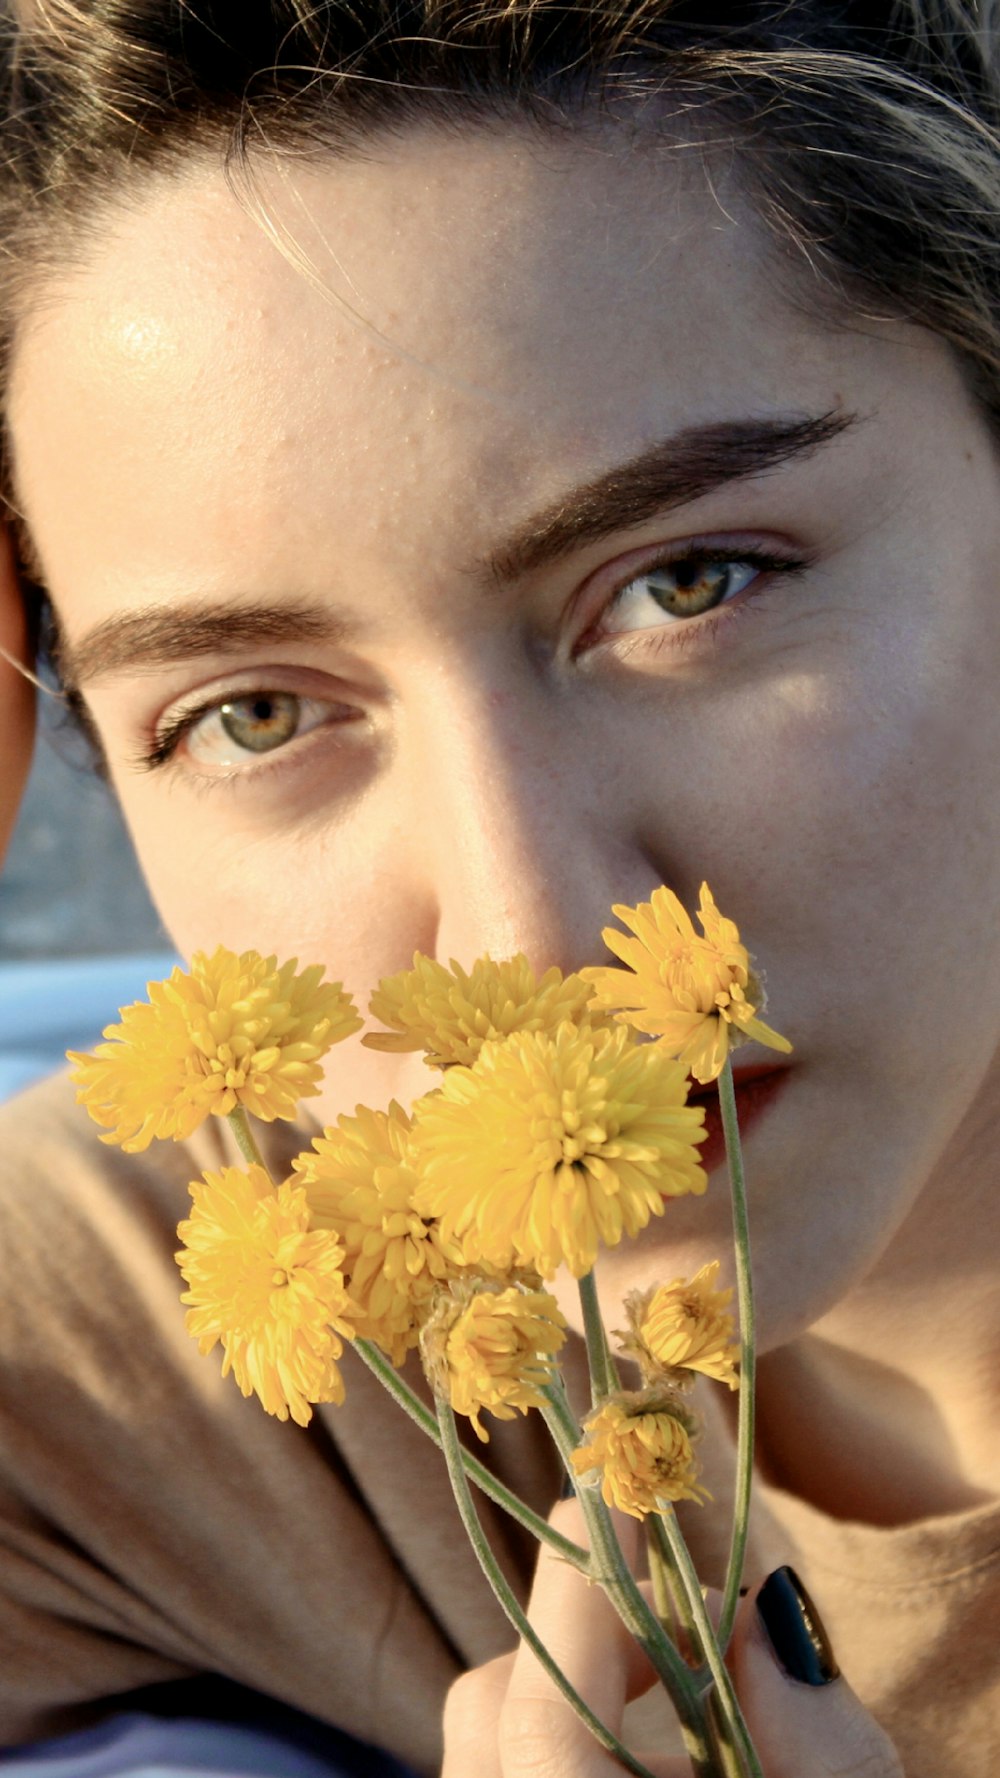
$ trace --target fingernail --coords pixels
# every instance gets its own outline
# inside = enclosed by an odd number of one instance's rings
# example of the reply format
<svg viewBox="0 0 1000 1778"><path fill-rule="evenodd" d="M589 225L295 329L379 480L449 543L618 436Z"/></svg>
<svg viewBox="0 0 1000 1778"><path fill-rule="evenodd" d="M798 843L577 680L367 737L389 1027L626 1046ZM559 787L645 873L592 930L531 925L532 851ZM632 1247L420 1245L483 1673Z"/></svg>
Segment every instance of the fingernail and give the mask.
<svg viewBox="0 0 1000 1778"><path fill-rule="evenodd" d="M793 1568L784 1565L772 1573L761 1588L756 1601L760 1618L777 1660L788 1677L811 1686L822 1686L837 1678L840 1671L821 1618L807 1591Z"/></svg>
<svg viewBox="0 0 1000 1778"><path fill-rule="evenodd" d="M560 1500L569 1500L576 1498L576 1490L573 1476L568 1472L564 1473L559 1496Z"/></svg>

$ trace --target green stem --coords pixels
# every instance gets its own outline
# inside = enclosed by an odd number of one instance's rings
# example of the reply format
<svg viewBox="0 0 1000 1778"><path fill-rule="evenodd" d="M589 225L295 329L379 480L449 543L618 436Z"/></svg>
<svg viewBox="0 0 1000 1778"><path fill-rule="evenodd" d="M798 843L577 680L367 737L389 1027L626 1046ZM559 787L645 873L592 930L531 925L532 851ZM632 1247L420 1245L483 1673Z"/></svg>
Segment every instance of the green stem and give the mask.
<svg viewBox="0 0 1000 1778"><path fill-rule="evenodd" d="M666 1569L655 1541L650 1532L651 1520L647 1524L647 1557L649 1566L656 1612L672 1640L677 1641L680 1623Z"/></svg>
<svg viewBox="0 0 1000 1778"><path fill-rule="evenodd" d="M653 1532L653 1527L657 1522L655 1514L646 1520L646 1538L647 1558L652 1586L655 1611L667 1635L675 1645L679 1645L683 1624L683 1620L669 1567L663 1559L662 1549Z"/></svg>
<svg viewBox="0 0 1000 1778"><path fill-rule="evenodd" d="M713 1687L706 1697L707 1713L712 1745L718 1771L726 1778L746 1778L747 1768L734 1741L731 1729L717 1692Z"/></svg>
<svg viewBox="0 0 1000 1778"><path fill-rule="evenodd" d="M675 1566L682 1582L700 1643L715 1686L715 1694L725 1727L742 1759L746 1778L764 1778L718 1642L709 1619L697 1574L681 1532L672 1504L666 1500L658 1500L657 1504Z"/></svg>
<svg viewBox="0 0 1000 1778"><path fill-rule="evenodd" d="M752 1483L754 1436L756 1351L753 1294L745 1181L731 1062L728 1057L718 1081L720 1111L725 1140L730 1180L741 1348L738 1409L737 1468L732 1531L718 1635L719 1647L727 1650L738 1605L747 1544Z"/></svg>
<svg viewBox="0 0 1000 1778"><path fill-rule="evenodd" d="M746 1778L746 1768L736 1747L725 1709L712 1685L710 1668L706 1665L704 1641L689 1604L682 1578L677 1569L661 1514L653 1514L646 1520L651 1574L655 1591L658 1587L676 1621L683 1626L696 1668L697 1681L701 1687L709 1687L704 1696L714 1760L711 1770L715 1778Z"/></svg>
<svg viewBox="0 0 1000 1778"><path fill-rule="evenodd" d="M556 1530L495 1478L485 1466L463 1448L462 1459L466 1472L482 1491L557 1555L584 1573L589 1573L589 1553ZM373 1342L357 1338L352 1344L368 1367L409 1416L440 1448L441 1436L439 1423Z"/></svg>
<svg viewBox="0 0 1000 1778"><path fill-rule="evenodd" d="M230 1127L243 1157L249 1165L260 1166L271 1177L268 1169L255 1140L246 1111L242 1105L237 1105L227 1116L226 1120Z"/></svg>
<svg viewBox="0 0 1000 1778"><path fill-rule="evenodd" d="M449 1402L438 1397L437 1406L441 1443L462 1522L485 1575L499 1603L518 1634L531 1650L554 1683L598 1742L637 1778L654 1778L648 1768L632 1756L617 1736L600 1721L562 1672L539 1638L519 1604L499 1566L480 1525L466 1477L454 1413Z"/></svg>
<svg viewBox="0 0 1000 1778"><path fill-rule="evenodd" d="M639 1589L621 1549L605 1503L594 1489L577 1486L577 1492L591 1541L590 1577L603 1587L627 1629L640 1644L671 1697L683 1725L694 1721L698 1711L698 1690L692 1674ZM542 1412L565 1465L577 1485L570 1455L580 1441L580 1431L558 1383L546 1389L547 1404Z"/></svg>
<svg viewBox="0 0 1000 1778"><path fill-rule="evenodd" d="M686 1634L690 1651L690 1667L699 1684L703 1684L708 1675L701 1639L688 1603L686 1591L676 1567L661 1516L657 1513L649 1515L646 1521L647 1543L651 1575L656 1595L663 1598L670 1618L675 1626L680 1626Z"/></svg>
<svg viewBox="0 0 1000 1778"><path fill-rule="evenodd" d="M581 1305L593 1403L595 1408L619 1386L618 1376L610 1353L598 1303L594 1274L592 1270L578 1280L579 1297Z"/></svg>

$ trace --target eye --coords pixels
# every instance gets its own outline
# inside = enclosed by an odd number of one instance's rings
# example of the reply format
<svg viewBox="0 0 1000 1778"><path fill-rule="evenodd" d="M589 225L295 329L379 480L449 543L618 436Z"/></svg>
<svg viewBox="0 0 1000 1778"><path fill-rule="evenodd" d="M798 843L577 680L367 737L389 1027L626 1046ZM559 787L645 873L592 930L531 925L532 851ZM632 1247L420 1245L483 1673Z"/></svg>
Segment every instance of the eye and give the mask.
<svg viewBox="0 0 1000 1778"><path fill-rule="evenodd" d="M261 691L223 702L192 725L187 735L187 750L193 758L209 763L231 764L247 753L260 755L282 747L322 717L322 706L318 706L310 725L307 706L314 701L301 699L293 693Z"/></svg>
<svg viewBox="0 0 1000 1778"><path fill-rule="evenodd" d="M357 715L349 707L288 692L262 688L218 699L169 718L163 725L143 763L150 767L164 765L182 746L189 759L199 765L245 768L264 755L274 754L313 729L336 718Z"/></svg>
<svg viewBox="0 0 1000 1778"><path fill-rule="evenodd" d="M634 576L613 595L599 620L598 633L604 638L648 628L661 627L699 617L734 599L763 573L795 572L805 564L785 557L748 549L696 550L668 562L654 564Z"/></svg>

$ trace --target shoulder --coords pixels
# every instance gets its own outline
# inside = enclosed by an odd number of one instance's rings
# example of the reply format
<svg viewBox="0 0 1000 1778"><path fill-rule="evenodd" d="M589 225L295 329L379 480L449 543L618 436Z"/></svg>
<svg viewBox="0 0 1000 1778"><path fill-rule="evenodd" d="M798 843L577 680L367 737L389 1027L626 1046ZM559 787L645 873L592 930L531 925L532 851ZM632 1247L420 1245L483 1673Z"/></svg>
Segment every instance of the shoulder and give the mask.
<svg viewBox="0 0 1000 1778"><path fill-rule="evenodd" d="M142 1684L193 1672L225 1675L373 1740L404 1749L430 1771L438 1755L440 1707L460 1650L475 1662L505 1647L506 1625L479 1596L472 1551L455 1547L453 1504L439 1455L352 1353L344 1354L347 1402L318 1410L309 1429L279 1424L224 1376L219 1351L203 1357L185 1328L175 1226L189 1208L188 1183L202 1171L231 1159L226 1128L208 1123L188 1143L161 1143L135 1157L102 1143L64 1075L23 1094L0 1113L0 1744L44 1735ZM497 1453L520 1428L500 1426ZM280 1135L267 1142L281 1171Z"/></svg>
<svg viewBox="0 0 1000 1778"><path fill-rule="evenodd" d="M188 1182L213 1163L211 1131L201 1144L160 1144L145 1154L130 1156L101 1142L99 1131L77 1104L69 1075L63 1072L0 1107L0 1407L5 1425L44 1426L47 1441L72 1425L77 1440L86 1415L105 1412L111 1388L138 1428L144 1421L153 1378L161 1379L151 1392L161 1396L169 1378L179 1390L194 1358L179 1299L182 1285L175 1261L177 1222L189 1212Z"/></svg>
<svg viewBox="0 0 1000 1778"><path fill-rule="evenodd" d="M101 1141L100 1133L76 1101L69 1074L62 1072L0 1106L0 1257L8 1288L23 1296L26 1285L47 1295L54 1286L75 1294L75 1282L94 1293L102 1282L93 1270L103 1254L119 1273L123 1264L138 1265L143 1255L172 1253L177 1222L187 1211L189 1182L206 1167L220 1165L226 1158L215 1132L199 1132L200 1142L158 1145L142 1155L127 1155Z"/></svg>

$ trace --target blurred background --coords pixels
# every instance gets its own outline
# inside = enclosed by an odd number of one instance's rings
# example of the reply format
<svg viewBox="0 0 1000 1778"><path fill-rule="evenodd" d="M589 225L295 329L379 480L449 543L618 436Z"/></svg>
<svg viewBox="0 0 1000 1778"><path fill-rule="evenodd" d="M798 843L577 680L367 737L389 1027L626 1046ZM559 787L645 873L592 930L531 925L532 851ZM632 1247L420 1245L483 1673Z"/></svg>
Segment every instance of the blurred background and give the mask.
<svg viewBox="0 0 1000 1778"><path fill-rule="evenodd" d="M38 746L26 797L0 882L0 1099L62 1064L66 1047L90 1047L120 1006L143 996L148 979L168 974L173 961L170 946L143 885L129 839L110 791L95 774L82 745L43 698Z"/></svg>
<svg viewBox="0 0 1000 1778"><path fill-rule="evenodd" d="M0 881L0 956L2 960L89 956L156 949L166 942L136 865L132 848L111 793L85 760L82 747L65 731L48 732L43 720L25 802Z"/></svg>

